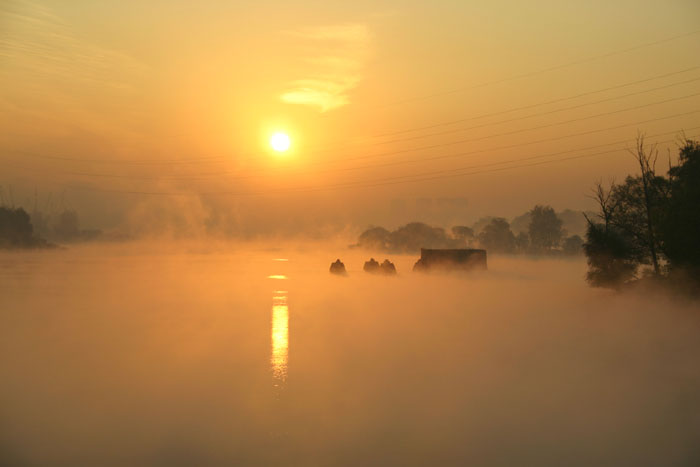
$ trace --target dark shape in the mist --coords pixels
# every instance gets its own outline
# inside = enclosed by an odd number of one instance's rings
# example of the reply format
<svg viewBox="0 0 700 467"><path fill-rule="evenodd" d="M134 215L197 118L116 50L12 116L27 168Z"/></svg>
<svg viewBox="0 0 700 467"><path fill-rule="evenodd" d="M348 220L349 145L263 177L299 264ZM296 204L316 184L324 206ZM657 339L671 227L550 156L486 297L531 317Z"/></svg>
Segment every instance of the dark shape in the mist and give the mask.
<svg viewBox="0 0 700 467"><path fill-rule="evenodd" d="M554 210L551 206L546 206L536 205L530 212L530 222L528 228L528 233L530 241L530 249L535 252L548 252L559 246L564 233L562 228L563 222L556 214Z"/></svg>
<svg viewBox="0 0 700 467"><path fill-rule="evenodd" d="M395 265L387 259L385 259L382 263L380 267L381 274L382 273L386 275L396 275L397 273Z"/></svg>
<svg viewBox="0 0 700 467"><path fill-rule="evenodd" d="M680 151L678 165L669 167L668 177L657 175L655 167L658 153L655 147L645 148L644 138L639 136L634 154L640 169L640 175L628 176L622 184L613 183L609 189L605 189L600 182L596 185L593 196L599 205L598 220L587 217L589 223L584 247L589 267L586 280L593 286L617 288L625 284L641 281L665 282L675 287L681 285L697 289L700 282L700 179L700 143L684 139ZM636 274L639 269L642 277Z"/></svg>
<svg viewBox="0 0 700 467"><path fill-rule="evenodd" d="M384 251L390 248L390 242L391 232L384 228L380 227L372 227L361 234L358 239L358 246L367 249L380 251Z"/></svg>
<svg viewBox="0 0 700 467"><path fill-rule="evenodd" d="M520 231L515 237L515 250L517 253L526 254L530 252L530 237L526 231Z"/></svg>
<svg viewBox="0 0 700 467"><path fill-rule="evenodd" d="M479 243L483 248L496 253L515 253L516 238L511 230L508 222L503 218L493 218L483 229L478 236Z"/></svg>
<svg viewBox="0 0 700 467"><path fill-rule="evenodd" d="M415 264L413 268L413 272L427 272L433 270L464 271L481 270L487 270L487 255L486 250L480 249L421 249L421 257Z"/></svg>
<svg viewBox="0 0 700 467"><path fill-rule="evenodd" d="M43 248L52 246L42 239L38 238L34 235L33 227L29 216L25 210L21 208L16 208L0 207L0 248L12 249L15 248Z"/></svg>
<svg viewBox="0 0 700 467"><path fill-rule="evenodd" d="M580 255L583 251L583 246L584 242L583 238L578 235L572 235L564 239L562 243L562 253L566 255L571 256Z"/></svg>
<svg viewBox="0 0 700 467"><path fill-rule="evenodd" d="M556 215L562 222L562 227L563 231L571 235L584 236L587 228L587 223L585 218L580 211L576 211L569 209L565 209L556 213ZM532 220L532 209L522 214L513 218L510 222L511 231L517 236L521 233L528 234L530 224ZM481 218L473 227L476 234L489 222L491 218ZM588 211L586 215L595 215L595 213Z"/></svg>
<svg viewBox="0 0 700 467"><path fill-rule="evenodd" d="M451 229L452 234L455 239L462 240L467 244L465 245L469 245L476 239L475 234L473 229L467 226L453 226Z"/></svg>
<svg viewBox="0 0 700 467"><path fill-rule="evenodd" d="M577 233L566 238L567 230L563 227L565 223L551 206L536 205L533 209L522 215L515 218L513 222L517 222L519 227L516 234L507 219L499 217L483 217L471 227L460 225L453 226L448 233L444 229L417 222L407 224L393 231L378 227L372 227L359 236L357 244L351 246L370 250L394 253L416 253L422 248L443 249L459 249L479 247L498 254L518 254L556 256L573 256L582 253L581 238ZM560 213L568 219L567 223L580 232L580 223L573 219L574 211L565 210ZM576 214L585 222L584 214Z"/></svg>
<svg viewBox="0 0 700 467"><path fill-rule="evenodd" d="M65 242L77 242L94 240L101 236L102 232L99 230L91 230L81 229L78 214L75 210L66 209L55 217L49 231L47 233L47 237L56 241Z"/></svg>
<svg viewBox="0 0 700 467"><path fill-rule="evenodd" d="M396 268L394 264L386 258L380 265L374 258L369 258L371 259L364 263L363 270L368 273L372 274L395 275L396 273Z"/></svg>
<svg viewBox="0 0 700 467"><path fill-rule="evenodd" d="M340 261L342 260L338 259L336 261L332 263L329 270L331 274L340 275L347 275L347 270L346 272L345 265Z"/></svg>
<svg viewBox="0 0 700 467"><path fill-rule="evenodd" d="M685 139L684 143L679 152L679 165L669 168L669 181L670 189L668 205L664 211L659 231L662 241L664 253L670 262L672 269L684 269L692 277L700 280L700 142Z"/></svg>
<svg viewBox="0 0 700 467"><path fill-rule="evenodd" d="M411 222L391 232L381 227L373 227L364 232L359 236L357 246L365 249L395 253L417 253L422 247L439 248L456 248L465 247L466 243L464 239L453 238L449 237L443 228L435 227L419 222Z"/></svg>
<svg viewBox="0 0 700 467"><path fill-rule="evenodd" d="M375 273L379 272L380 268L380 264L373 258L369 258L371 259L369 260L364 263L363 270L368 273Z"/></svg>
<svg viewBox="0 0 700 467"><path fill-rule="evenodd" d="M625 233L609 223L603 224L590 222L588 230L584 250L587 257L589 269L587 273L587 280L592 286L617 288L634 278L638 267L637 263L632 258L630 240Z"/></svg>

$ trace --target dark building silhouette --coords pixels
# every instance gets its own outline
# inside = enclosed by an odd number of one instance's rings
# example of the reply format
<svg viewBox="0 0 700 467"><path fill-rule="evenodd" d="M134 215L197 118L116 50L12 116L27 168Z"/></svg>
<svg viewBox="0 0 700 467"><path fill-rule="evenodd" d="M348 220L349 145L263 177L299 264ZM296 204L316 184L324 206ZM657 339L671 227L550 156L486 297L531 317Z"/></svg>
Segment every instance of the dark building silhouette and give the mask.
<svg viewBox="0 0 700 467"><path fill-rule="evenodd" d="M414 264L413 271L428 271L436 269L449 270L460 270L464 271L471 270L487 270L487 259L486 250L480 249L427 249L421 248L421 258Z"/></svg>

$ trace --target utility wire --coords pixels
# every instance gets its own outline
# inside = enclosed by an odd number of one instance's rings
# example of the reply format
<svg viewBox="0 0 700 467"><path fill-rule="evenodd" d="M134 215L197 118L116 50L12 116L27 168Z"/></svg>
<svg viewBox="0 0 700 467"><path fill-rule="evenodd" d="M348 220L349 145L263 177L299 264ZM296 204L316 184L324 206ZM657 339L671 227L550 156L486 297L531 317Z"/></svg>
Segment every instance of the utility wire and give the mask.
<svg viewBox="0 0 700 467"><path fill-rule="evenodd" d="M127 191L89 188L84 187L66 186L71 189L123 194L138 195L179 196L215 196L219 195L246 196L262 196L272 194L282 194L306 192L331 191L336 189L355 188L360 187L365 188L406 183L410 183L442 179L496 172L519 168L543 165L551 163L556 163L608 154L624 150L624 148L616 148L616 149L588 154L563 158L504 167L461 173L452 173L444 175L416 178L409 180L389 180L379 181L361 185L353 184L333 185L322 187L310 187L297 189L281 190L271 190L256 192L232 192L228 191L220 192L192 192L188 193L182 192ZM658 143L668 143L676 140L666 140Z"/></svg>
<svg viewBox="0 0 700 467"><path fill-rule="evenodd" d="M389 140L373 143L375 145L390 144L400 142L410 141L437 136L441 136L469 130L488 127L527 119L537 117L554 114L566 111L617 100L682 85L695 82L700 81L700 77L696 77L685 81L669 84L639 91L618 96L609 97L601 100L583 103L572 106L546 111L513 118L466 127L431 133L404 138Z"/></svg>
<svg viewBox="0 0 700 467"><path fill-rule="evenodd" d="M555 156L573 152L578 150L563 151L544 155L539 155L491 163L433 172L418 176L412 175L399 176L368 181L347 182L319 187L303 187L291 189L261 191L257 192L236 192L230 191L208 192L168 192L103 189L88 187L65 186L68 188L80 190L124 194L171 196L211 196L222 195L245 196L258 196L272 194L278 194L323 191L346 188L369 187L426 181L492 172L573 160L618 152L627 148L616 148L614 149L587 154L554 159L485 170L480 170L463 173L459 171L475 168L490 167L515 162L531 161L538 158ZM657 142L661 144L678 141L671 139ZM651 136L658 136L675 132L668 132ZM689 130L700 129L700 127L694 127Z"/></svg>
<svg viewBox="0 0 700 467"><path fill-rule="evenodd" d="M700 33L700 29L654 41L614 51L545 68L515 75L508 77L453 89L406 99L385 104L379 108L419 101L441 96L462 92L467 90L476 89L515 80L526 78L558 70L607 58L641 49L666 43L694 35Z"/></svg>
<svg viewBox="0 0 700 467"><path fill-rule="evenodd" d="M447 121L434 124L410 128L372 135L368 138L378 138L431 129L439 127L452 125L469 121L506 114L517 111L524 110L566 101L613 90L632 86L643 83L686 73L700 69L700 66L694 66L689 68L654 76L639 80L624 83L581 93L570 96L550 100L522 106L514 107L499 111L481 114L474 116Z"/></svg>
<svg viewBox="0 0 700 467"><path fill-rule="evenodd" d="M484 118L542 106L575 99L582 97L668 77L700 69L700 65L643 79L578 94L562 98L550 100L504 110L420 127L416 127L377 135L372 137L383 137L446 126ZM159 165L208 163L231 160L233 156L217 156L193 158L175 159L128 159L118 160L98 158L79 158L68 156L58 156L44 155L29 151L13 151L32 157L67 161L124 164L146 165L153 164ZM331 151L338 148L322 146L305 153L321 153ZM266 154L263 152L248 154L249 161ZM522 118L529 118L565 110L561 109L540 114L533 114ZM658 87L638 93L650 92L664 88ZM668 87L687 83L683 82L669 85ZM635 94L629 94L618 98L628 97ZM397 139L390 142L398 142L403 140ZM517 118L506 121L516 121ZM386 144L381 142L373 144ZM582 106L593 104L582 104ZM405 139L410 140L416 137ZM617 98L609 98L613 100Z"/></svg>
<svg viewBox="0 0 700 467"><path fill-rule="evenodd" d="M609 127L568 134L555 137L524 142L503 146L449 154L443 154L406 160L392 161L378 164L338 168L331 168L323 170L303 171L296 171L289 175L305 175L368 169L432 161L451 158L461 158L466 156L497 151L507 149L518 148L535 144L555 141L633 126L699 113L700 109L691 111ZM185 181L190 180L205 180L220 176L226 176L228 180L236 180L258 178L266 174L251 174L229 178L225 172L206 173L180 177L146 176L141 176L87 172L59 171L50 169L32 168L14 164L9 165L24 170L45 172L64 175L139 180ZM582 149L588 149L606 145L600 145Z"/></svg>
<svg viewBox="0 0 700 467"><path fill-rule="evenodd" d="M573 123L643 108L698 96L700 92L688 95L682 96L626 108L573 119L495 134L479 137L415 147L348 158L337 161L330 161L331 165L334 163L379 158L418 151L434 149L503 136L509 136L514 134ZM75 158L66 158L25 151L12 151L15 153L32 157L54 160L75 160ZM180 179L196 177L221 176L238 173L238 171L217 171L208 173L202 173L187 177L180 177ZM527 116L479 126L483 127L529 118L535 115ZM322 172L352 170L357 170L352 168L345 168L328 169ZM396 165L406 163L405 160L387 164L378 164L373 166ZM667 85L632 94L640 94L644 92L649 92L673 85ZM248 174L234 178L249 178L259 176L255 174ZM310 165L328 165L329 161L320 161ZM676 84L682 84L700 80L699 77ZM129 178L129 176L112 175L113 178ZM544 113L549 114L559 110ZM420 161L415 159L409 162ZM611 98L596 103L607 101ZM136 175L131 178L138 178ZM647 123L647 121L638 123ZM173 179L178 177L169 177ZM628 97L629 95L620 97Z"/></svg>

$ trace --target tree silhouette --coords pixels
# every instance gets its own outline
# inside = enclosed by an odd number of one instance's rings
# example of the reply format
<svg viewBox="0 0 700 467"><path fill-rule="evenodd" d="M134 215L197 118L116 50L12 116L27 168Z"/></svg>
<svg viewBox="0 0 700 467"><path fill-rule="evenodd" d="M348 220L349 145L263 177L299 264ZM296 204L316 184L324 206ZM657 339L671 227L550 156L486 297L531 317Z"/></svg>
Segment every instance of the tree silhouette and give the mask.
<svg viewBox="0 0 700 467"><path fill-rule="evenodd" d="M515 237L508 222L503 218L494 218L484 228L480 233L478 237L480 243L482 247L489 251L501 253L512 253L515 249Z"/></svg>
<svg viewBox="0 0 700 467"><path fill-rule="evenodd" d="M599 205L598 222L586 216L589 224L584 247L589 266L588 280L593 285L615 287L634 278L636 270L641 266L647 266L656 278L666 275L667 271L682 271L700 284L700 249L698 242L700 235L700 147L697 142L685 139L680 150L678 165L669 167L668 178L655 174L656 148L645 149L644 137L639 137L634 155L640 167L640 175L627 177L622 184L612 184L610 190L605 190L601 183L597 184L594 197Z"/></svg>
<svg viewBox="0 0 700 467"><path fill-rule="evenodd" d="M637 268L637 263L632 257L630 249L630 243L623 234L610 225L590 222L586 234L586 242L583 246L586 255L589 268L587 275L587 280L592 286L617 288L634 278Z"/></svg>
<svg viewBox="0 0 700 467"><path fill-rule="evenodd" d="M388 248L389 240L391 233L386 229L382 227L372 227L361 234L358 239L358 245L364 248L383 251Z"/></svg>
<svg viewBox="0 0 700 467"><path fill-rule="evenodd" d="M530 212L531 218L528 230L531 246L532 249L538 252L545 252L558 246L563 235L562 222L557 216L553 208L549 206L536 205Z"/></svg>
<svg viewBox="0 0 700 467"><path fill-rule="evenodd" d="M530 248L530 238L527 232L521 231L515 237L515 247L518 253L525 253L529 252Z"/></svg>
<svg viewBox="0 0 700 467"><path fill-rule="evenodd" d="M662 213L662 221L660 230L663 251L670 262L672 268L685 268L695 277L700 277L700 146L698 142L685 139L679 153L679 165L669 169L669 203Z"/></svg>
<svg viewBox="0 0 700 467"><path fill-rule="evenodd" d="M583 246L584 240L578 235L573 235L564 239L562 243L562 250L564 254L573 256L580 254L583 250Z"/></svg>
<svg viewBox="0 0 700 467"><path fill-rule="evenodd" d="M470 244L475 238L474 231L472 228L465 226L453 226L451 229L452 234L456 239L463 240L466 245Z"/></svg>
<svg viewBox="0 0 700 467"><path fill-rule="evenodd" d="M34 238L33 228L28 213L22 208L13 209L13 208L0 207L0 248L24 248L46 246L46 242L40 239Z"/></svg>

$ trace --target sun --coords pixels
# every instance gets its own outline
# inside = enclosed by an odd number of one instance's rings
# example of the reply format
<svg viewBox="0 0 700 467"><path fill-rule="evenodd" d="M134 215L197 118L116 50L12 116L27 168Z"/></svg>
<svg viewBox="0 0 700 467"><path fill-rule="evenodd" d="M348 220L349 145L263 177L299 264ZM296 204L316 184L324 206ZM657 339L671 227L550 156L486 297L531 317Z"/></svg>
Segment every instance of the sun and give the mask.
<svg viewBox="0 0 700 467"><path fill-rule="evenodd" d="M291 141L288 135L284 133L280 132L275 132L271 137L269 143L273 150L277 152L283 152L287 151L290 147Z"/></svg>

